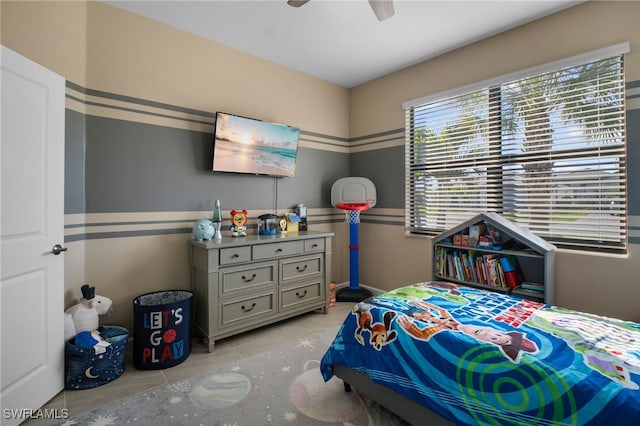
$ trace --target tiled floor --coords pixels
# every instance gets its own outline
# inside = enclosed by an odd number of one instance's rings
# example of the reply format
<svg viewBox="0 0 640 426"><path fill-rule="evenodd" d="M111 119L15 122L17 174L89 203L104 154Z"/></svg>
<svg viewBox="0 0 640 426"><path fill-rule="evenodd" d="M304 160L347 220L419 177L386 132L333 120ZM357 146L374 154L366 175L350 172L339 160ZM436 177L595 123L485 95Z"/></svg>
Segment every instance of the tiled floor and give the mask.
<svg viewBox="0 0 640 426"><path fill-rule="evenodd" d="M68 409L71 416L156 387L178 381L184 378L202 374L215 369L217 365L253 355L265 351L282 343L299 337L303 337L310 332L328 327L341 324L355 303L349 302L338 302L335 307L331 307L327 316L319 311L305 314L245 333L217 341L212 352L207 354L205 345L196 339L193 340L191 354L183 363L170 368L159 370L137 370L133 367L131 350L133 346L131 340L127 346L128 351L125 360L125 373L113 382L96 388L83 390L63 390L42 408L53 409ZM22 424L33 426L47 424L37 420L29 420Z"/></svg>

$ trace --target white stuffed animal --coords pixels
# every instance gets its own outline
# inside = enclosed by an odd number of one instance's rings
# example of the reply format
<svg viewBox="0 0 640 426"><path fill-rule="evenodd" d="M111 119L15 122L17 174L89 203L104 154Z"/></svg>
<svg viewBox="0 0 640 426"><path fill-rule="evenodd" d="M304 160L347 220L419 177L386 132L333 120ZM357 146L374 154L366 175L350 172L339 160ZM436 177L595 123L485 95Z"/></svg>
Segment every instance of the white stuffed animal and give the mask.
<svg viewBox="0 0 640 426"><path fill-rule="evenodd" d="M79 303L68 308L65 312L65 340L69 340L82 331L91 331L96 330L99 326L99 315L107 314L111 312L112 300L103 296L95 295L95 287L91 287L85 283L81 288L83 296ZM71 317L71 325L68 320L69 316ZM73 326L73 330L69 329Z"/></svg>

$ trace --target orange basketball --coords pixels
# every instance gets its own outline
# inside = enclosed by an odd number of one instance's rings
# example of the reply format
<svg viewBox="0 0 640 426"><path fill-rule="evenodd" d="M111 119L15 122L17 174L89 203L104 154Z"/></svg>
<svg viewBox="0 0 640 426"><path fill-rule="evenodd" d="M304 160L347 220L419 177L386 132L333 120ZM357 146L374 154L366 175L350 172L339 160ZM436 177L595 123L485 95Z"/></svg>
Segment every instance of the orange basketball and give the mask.
<svg viewBox="0 0 640 426"><path fill-rule="evenodd" d="M166 331L165 331L163 335L163 340L165 343L169 343L173 342L176 338L176 332L174 329L170 329Z"/></svg>

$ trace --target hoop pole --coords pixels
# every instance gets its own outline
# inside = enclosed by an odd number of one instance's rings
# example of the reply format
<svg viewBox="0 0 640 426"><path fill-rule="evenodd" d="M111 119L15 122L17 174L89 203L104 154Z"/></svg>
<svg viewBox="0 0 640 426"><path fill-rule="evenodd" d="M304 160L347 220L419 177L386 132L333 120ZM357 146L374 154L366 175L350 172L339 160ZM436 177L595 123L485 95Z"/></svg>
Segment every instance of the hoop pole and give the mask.
<svg viewBox="0 0 640 426"><path fill-rule="evenodd" d="M340 302L360 302L372 296L372 292L359 286L359 253L358 230L360 216L360 212L366 209L367 204L361 204L352 209L345 209L347 222L349 223L349 260L350 264L349 271L349 287L343 287L336 292L336 300Z"/></svg>
<svg viewBox="0 0 640 426"><path fill-rule="evenodd" d="M359 289L359 258L358 227L358 223L350 223L349 227L350 231L350 243L349 247L350 251L350 289Z"/></svg>

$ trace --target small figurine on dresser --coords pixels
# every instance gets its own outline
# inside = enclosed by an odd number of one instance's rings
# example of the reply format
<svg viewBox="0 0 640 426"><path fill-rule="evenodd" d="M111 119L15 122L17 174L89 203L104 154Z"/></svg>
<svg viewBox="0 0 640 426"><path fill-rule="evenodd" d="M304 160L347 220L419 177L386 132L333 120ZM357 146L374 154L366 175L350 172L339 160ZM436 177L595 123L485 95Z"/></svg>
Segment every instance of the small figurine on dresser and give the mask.
<svg viewBox="0 0 640 426"><path fill-rule="evenodd" d="M286 216L282 216L279 221L280 232L283 233L287 233L288 229L287 228L287 221Z"/></svg>
<svg viewBox="0 0 640 426"><path fill-rule="evenodd" d="M298 232L299 230L300 218L297 214L293 213L286 213L283 217L286 222L286 228L288 232Z"/></svg>
<svg viewBox="0 0 640 426"><path fill-rule="evenodd" d="M210 240L214 237L215 233L215 228L213 222L207 219L200 219L194 223L192 229L194 238L198 241L206 241Z"/></svg>
<svg viewBox="0 0 640 426"><path fill-rule="evenodd" d="M233 237L246 236L246 226L248 215L247 210L231 210L231 220L232 224L230 228L232 238Z"/></svg>
<svg viewBox="0 0 640 426"><path fill-rule="evenodd" d="M213 214L212 221L214 228L214 233L213 238L218 240L222 238L221 228L222 220L222 213L221 209L220 200L216 200L214 209Z"/></svg>

